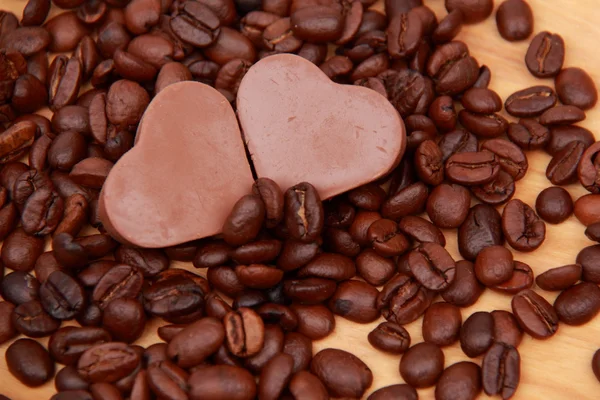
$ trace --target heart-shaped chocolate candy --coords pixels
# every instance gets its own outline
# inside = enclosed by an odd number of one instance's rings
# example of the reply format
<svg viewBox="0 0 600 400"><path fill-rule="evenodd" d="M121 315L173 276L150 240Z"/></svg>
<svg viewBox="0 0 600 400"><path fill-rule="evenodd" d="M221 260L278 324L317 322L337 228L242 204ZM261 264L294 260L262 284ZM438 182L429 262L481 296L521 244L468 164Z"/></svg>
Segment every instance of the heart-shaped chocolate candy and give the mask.
<svg viewBox="0 0 600 400"><path fill-rule="evenodd" d="M266 57L251 67L241 82L237 96L237 110L240 124L257 176L271 178L284 189L304 181L312 183L318 190L322 199L326 199L382 177L398 164L404 152L406 140L404 125L396 110L383 96L368 88L334 83L315 65L301 57L287 54Z"/></svg>
<svg viewBox="0 0 600 400"><path fill-rule="evenodd" d="M99 201L100 218L108 232L120 241L142 247L152 248L169 246L216 234L221 231L224 221L236 201L251 190L253 179L236 118L229 102L214 88L200 83L187 81L170 85L161 91L150 103L138 128L136 145L115 164L103 186Z"/></svg>

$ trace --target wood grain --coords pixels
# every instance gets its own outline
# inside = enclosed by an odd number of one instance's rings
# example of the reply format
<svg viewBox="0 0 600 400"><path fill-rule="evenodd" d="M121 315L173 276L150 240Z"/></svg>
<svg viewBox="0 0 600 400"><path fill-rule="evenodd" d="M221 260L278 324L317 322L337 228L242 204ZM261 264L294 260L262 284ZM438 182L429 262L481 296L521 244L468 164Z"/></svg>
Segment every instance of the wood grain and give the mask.
<svg viewBox="0 0 600 400"><path fill-rule="evenodd" d="M521 383L515 399L594 399L599 397L600 386L590 368L591 356L600 346L600 318L576 329L562 324L554 337L546 341L534 340L527 335L519 349L522 360ZM567 45L566 66L578 66L586 69L598 85L600 81L600 54L598 50L600 9L596 0L528 0L534 10L536 33L545 30L561 33ZM551 80L542 81L531 76L522 62L529 42L509 43L501 39L496 29L495 21L492 17L480 25L465 27L458 38L468 43L471 52L480 63L490 66L492 73L491 88L497 91L504 99L514 91L537 84L554 85ZM354 353L367 363L374 373L374 381L370 391L388 385L403 382L398 372L399 357L386 355L371 348L365 336L381 321L360 325L336 318L337 328L331 336L315 344L315 350L331 347L344 349ZM573 263L578 252L584 247L593 244L583 235L584 227L573 217L558 226L547 225L547 239L538 251L529 254L515 252L515 259L528 263L537 275L552 267ZM527 177L517 183L517 197L534 206L537 194L551 183L545 178L545 169L550 157L541 151L528 153L530 165ZM7 345L0 346L0 392L14 400L46 399L56 392L52 382L34 390L26 388L8 373L3 355ZM476 310L510 309L510 297L487 290L475 306L462 310L463 320ZM447 366L467 358L457 345L444 349ZM600 112L597 106L581 124L594 132L600 129ZM155 332L160 322L149 323L139 344L145 346L158 341ZM0 0L0 8L13 11L20 17L26 0ZM421 319L407 326L414 344L421 341ZM455 231L447 231L447 249L459 260ZM445 13L442 0L425 1L441 18ZM572 185L567 188L575 199L586 192L578 185ZM419 390L420 399L433 399L433 389ZM538 288L538 292L552 302L557 294L542 291ZM190 264L176 263L177 267L192 268ZM53 16L61 11L53 9ZM481 358L472 360L480 364ZM381 3L375 6L381 10Z"/></svg>

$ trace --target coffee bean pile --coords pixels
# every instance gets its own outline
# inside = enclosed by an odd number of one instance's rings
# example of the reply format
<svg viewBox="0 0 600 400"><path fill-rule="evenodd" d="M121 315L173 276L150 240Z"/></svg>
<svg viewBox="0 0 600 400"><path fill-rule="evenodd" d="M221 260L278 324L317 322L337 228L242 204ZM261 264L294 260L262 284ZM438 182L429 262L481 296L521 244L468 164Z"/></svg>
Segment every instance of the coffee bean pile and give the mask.
<svg viewBox="0 0 600 400"><path fill-rule="evenodd" d="M416 389L435 386L435 399L475 399L481 391L507 399L517 393L520 377L519 345L524 333L540 340L552 337L562 324L581 326L600 312L600 245L583 248L573 264L551 269L535 277L529 265L514 259L509 248L528 253L543 245L547 223L559 224L575 213L590 240L600 242L600 145L590 131L576 125L597 102L596 86L584 69L563 67L566 45L558 33L541 32L533 36L523 61L533 76L554 79L554 87L542 85L521 89L504 100L488 87L492 71L473 57L465 43L454 40L463 25L484 21L493 11L493 0L445 0L447 15L440 20L421 0L386 0L385 14L369 9L374 0L28 0L21 19L9 12L0 12L0 226L2 272L0 312L0 344L24 334L5 350L9 371L26 386L38 387L55 377L56 400L232 399L239 400L361 398L372 385L373 373L361 359L345 351L327 348L313 355L313 342L334 332L336 315L357 323L386 319L365 338L375 349L400 356L399 374L406 383L378 389L368 399L418 399ZM234 104L240 80L256 60L278 53L294 53L315 63L332 81L369 87L389 99L406 123L408 152L389 176L323 202L310 182L283 189L268 178L257 178L251 193L238 200L218 236L164 249L135 248L115 242L104 230L98 216L98 194L113 164L132 147L140 118L154 95L173 82L196 80L213 86ZM534 32L533 12L525 0L504 0L495 15L499 34L508 41L528 40ZM527 150L543 149L552 156L545 174L553 186L541 191L534 206L515 198L515 184L528 170ZM512 311L475 312L463 322L460 308L474 305L486 288L512 296ZM162 341L146 348L136 345L151 317L168 322L157 330ZM484 356L481 365L466 360L446 367L442 348L458 342L466 357ZM454 260L445 248L446 239L440 228L456 229L461 260ZM405 325L422 317L423 343L413 343ZM574 202L563 186L577 182L591 193ZM206 277L169 266L174 261L191 261ZM553 305L531 289L535 282L541 290L561 291ZM34 113L47 105L53 113L51 121ZM596 352L591 365L600 380L600 354ZM52 5L67 10L46 21ZM30 338L50 337L47 348ZM499 113L504 108L515 119L512 123ZM44 252L46 239L51 238L52 250ZM60 326L73 319L80 326ZM62 53L49 61L48 52ZM502 214L494 207L505 204Z"/></svg>

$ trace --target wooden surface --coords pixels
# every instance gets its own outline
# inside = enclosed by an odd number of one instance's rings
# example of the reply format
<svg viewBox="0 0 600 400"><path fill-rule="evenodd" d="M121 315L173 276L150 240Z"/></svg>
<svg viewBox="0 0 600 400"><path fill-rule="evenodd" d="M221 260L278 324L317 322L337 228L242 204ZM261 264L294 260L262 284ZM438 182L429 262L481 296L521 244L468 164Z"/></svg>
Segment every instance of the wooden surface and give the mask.
<svg viewBox="0 0 600 400"><path fill-rule="evenodd" d="M595 399L600 397L600 384L595 379L590 367L592 355L600 346L600 317L583 327L571 327L561 324L557 334L547 341L534 340L526 335L519 349L521 356L521 383L514 399ZM585 68L600 86L600 45L600 9L596 0L528 0L535 12L535 32L549 30L561 34L567 46L565 66L576 66ZM491 88L497 91L503 99L515 91L536 84L554 85L552 81L536 79L527 72L523 59L529 42L509 43L499 37L493 16L483 23L464 28L458 39L466 41L472 53L480 63L488 65L492 71ZM335 333L323 340L315 343L315 351L329 347L345 349L359 356L373 370L374 382L369 391L385 386L403 382L398 372L399 356L391 356L374 350L367 342L366 336L380 321L360 326L338 317ZM515 259L529 264L537 275L550 268L572 263L580 249L591 244L583 235L584 227L573 217L558 226L547 225L547 238L539 250L533 253L515 253ZM530 166L527 176L517 183L516 197L533 206L538 193L551 184L545 177L545 170L550 157L541 151L528 153ZM8 373L3 355L6 345L0 347L0 392L14 400L47 399L55 392L53 381L38 389L27 389ZM463 321L474 311L501 309L510 310L510 297L487 290L475 306L462 310ZM444 349L447 366L459 361L468 359L460 350L458 344ZM600 131L600 113L597 106L581 124L594 132ZM147 325L144 337L137 343L146 346L157 341L155 332L160 323L156 320ZM12 10L20 17L26 0L0 0L0 9ZM421 319L407 326L414 344L421 341ZM447 247L456 259L460 259L457 249L455 231L447 231ZM424 0L441 17L446 14L442 0ZM586 192L577 184L567 188L575 200ZM419 391L420 399L433 399L433 388ZM556 295L537 288L538 293L553 302ZM176 267L193 268L185 263L175 263ZM481 363L481 356L473 361ZM55 15L60 10L52 10Z"/></svg>

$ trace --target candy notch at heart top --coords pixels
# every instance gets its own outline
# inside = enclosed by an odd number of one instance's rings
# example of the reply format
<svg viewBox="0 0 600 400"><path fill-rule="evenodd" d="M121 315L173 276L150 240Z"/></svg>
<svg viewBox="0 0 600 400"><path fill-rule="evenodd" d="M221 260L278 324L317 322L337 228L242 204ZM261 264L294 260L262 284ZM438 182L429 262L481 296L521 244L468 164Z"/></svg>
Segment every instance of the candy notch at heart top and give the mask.
<svg viewBox="0 0 600 400"><path fill-rule="evenodd" d="M367 87L335 84L315 65L301 57L287 54L266 57L250 68L240 84L237 97L237 113L244 136L257 176L272 178L284 189L304 181L312 183L318 190L322 199L326 199L382 177L397 165L404 153L406 142L405 127L397 112L386 98Z"/></svg>
<svg viewBox="0 0 600 400"><path fill-rule="evenodd" d="M104 226L110 234L120 241L138 246L152 248L169 246L220 233L224 221L238 199L252 190L253 178L235 115L228 100L212 87L200 83L188 81L172 84L160 92L149 105L138 128L135 146L116 163L103 186L99 201L99 214Z"/></svg>

